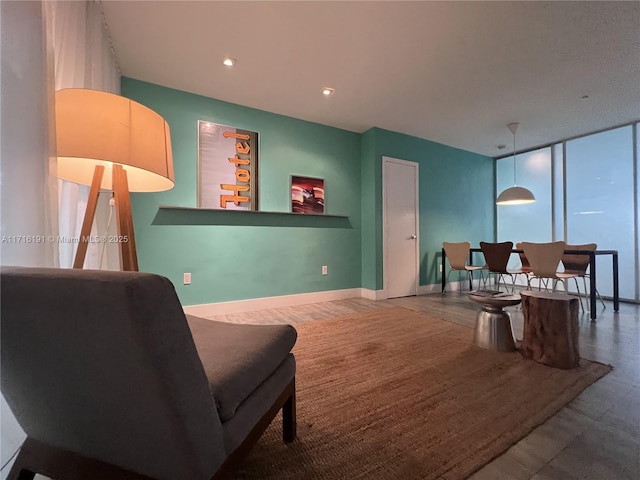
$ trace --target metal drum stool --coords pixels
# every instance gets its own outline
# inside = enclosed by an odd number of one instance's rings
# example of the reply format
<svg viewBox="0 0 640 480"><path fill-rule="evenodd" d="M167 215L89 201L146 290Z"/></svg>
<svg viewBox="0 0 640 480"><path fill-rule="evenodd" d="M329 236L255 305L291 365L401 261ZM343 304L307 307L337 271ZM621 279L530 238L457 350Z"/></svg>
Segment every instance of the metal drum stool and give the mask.
<svg viewBox="0 0 640 480"><path fill-rule="evenodd" d="M489 295L469 294L469 298L475 302L480 304L483 308L478 312L476 323L473 343L479 347L504 352L516 351L516 348L509 313L503 310L504 307L516 305L520 303L521 299L519 295Z"/></svg>

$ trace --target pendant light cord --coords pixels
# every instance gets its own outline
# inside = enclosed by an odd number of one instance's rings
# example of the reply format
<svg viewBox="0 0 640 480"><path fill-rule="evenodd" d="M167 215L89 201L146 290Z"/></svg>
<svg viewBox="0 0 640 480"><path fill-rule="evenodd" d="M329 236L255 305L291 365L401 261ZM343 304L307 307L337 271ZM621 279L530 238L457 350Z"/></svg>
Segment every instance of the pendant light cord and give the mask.
<svg viewBox="0 0 640 480"><path fill-rule="evenodd" d="M514 183L514 187L517 186L517 172L516 174L517 169L516 154L516 133L520 124L521 123L515 122L507 125L507 126L513 135L513 167Z"/></svg>
<svg viewBox="0 0 640 480"><path fill-rule="evenodd" d="M518 185L517 184L516 179L516 170L517 166L516 157L516 133L514 130L513 135L513 153L514 173L514 186Z"/></svg>

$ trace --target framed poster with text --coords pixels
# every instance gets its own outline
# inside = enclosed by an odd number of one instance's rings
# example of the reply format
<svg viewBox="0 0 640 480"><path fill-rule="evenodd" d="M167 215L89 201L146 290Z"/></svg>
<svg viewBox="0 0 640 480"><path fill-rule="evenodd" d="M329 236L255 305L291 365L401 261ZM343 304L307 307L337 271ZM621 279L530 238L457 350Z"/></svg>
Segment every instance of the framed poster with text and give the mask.
<svg viewBox="0 0 640 480"><path fill-rule="evenodd" d="M258 133L237 128L204 121L198 121L198 207L210 209L245 210L258 211Z"/></svg>

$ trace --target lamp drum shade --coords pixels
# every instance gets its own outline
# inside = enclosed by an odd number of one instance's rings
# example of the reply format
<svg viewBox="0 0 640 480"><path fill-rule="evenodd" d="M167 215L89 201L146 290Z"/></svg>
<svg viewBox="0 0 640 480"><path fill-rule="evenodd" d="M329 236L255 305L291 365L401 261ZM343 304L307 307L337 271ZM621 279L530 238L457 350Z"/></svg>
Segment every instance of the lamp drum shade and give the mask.
<svg viewBox="0 0 640 480"><path fill-rule="evenodd" d="M100 164L106 168L100 188L112 191L112 165L117 164L122 165L127 174L128 188L130 192L148 192L169 190L174 187L174 176L169 126L161 116L147 107L124 97L101 91L85 89L62 89L55 93L57 168L59 178L86 185L91 185L95 167Z"/></svg>
<svg viewBox="0 0 640 480"><path fill-rule="evenodd" d="M516 186L505 189L499 196L495 202L499 205L514 205L532 203L536 201L535 197L531 191L523 187Z"/></svg>

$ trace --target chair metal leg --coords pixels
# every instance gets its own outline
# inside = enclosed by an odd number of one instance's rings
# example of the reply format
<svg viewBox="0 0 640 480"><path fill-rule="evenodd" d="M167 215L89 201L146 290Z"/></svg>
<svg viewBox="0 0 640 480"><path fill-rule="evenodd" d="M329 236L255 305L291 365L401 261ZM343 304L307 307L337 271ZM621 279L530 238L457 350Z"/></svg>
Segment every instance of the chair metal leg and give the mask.
<svg viewBox="0 0 640 480"><path fill-rule="evenodd" d="M573 278L575 282L581 309L583 312L585 311L582 300L582 296L580 292L578 283L577 278L578 277L573 277ZM586 294L586 281L585 283L585 296Z"/></svg>
<svg viewBox="0 0 640 480"><path fill-rule="evenodd" d="M443 296L446 292L448 281L450 275L453 271L457 271L458 273L459 280L458 281L460 284L460 274L461 270L456 270L452 268L451 268L447 274L445 281L445 287L443 291L442 290L442 294ZM459 289L462 290L462 287Z"/></svg>
<svg viewBox="0 0 640 480"><path fill-rule="evenodd" d="M500 286L500 282L501 280L505 287L507 293L509 293L508 285L504 277L505 274L500 273L498 276L498 291ZM514 288L513 287L510 293L512 293L514 292ZM512 284L513 282L513 276L511 276L512 278Z"/></svg>
<svg viewBox="0 0 640 480"><path fill-rule="evenodd" d="M542 285L544 285L545 292L546 291L548 290L547 283L547 279L544 279L540 277L538 277L539 285L539 291L543 290L542 289Z"/></svg>
<svg viewBox="0 0 640 480"><path fill-rule="evenodd" d="M600 294L596 288L596 294L605 309L606 309L606 305ZM585 279L585 283L586 285L586 281ZM585 289L586 291L586 286Z"/></svg>
<svg viewBox="0 0 640 480"><path fill-rule="evenodd" d="M558 282L562 282L564 289L564 293L567 294L568 294L568 287L566 283L563 279L555 278L553 278L552 281L552 289L551 291L552 293L556 291L557 289L557 284Z"/></svg>
<svg viewBox="0 0 640 480"><path fill-rule="evenodd" d="M607 309L606 308L606 305L604 301L599 293L597 289L596 290L596 294L598 298L602 304L603 308ZM583 279L585 291L585 296L587 291L588 292L586 281L586 275L582 277Z"/></svg>
<svg viewBox="0 0 640 480"><path fill-rule="evenodd" d="M556 279L556 281L558 281L562 283L564 287L565 293L568 293L568 287L566 281L563 279Z"/></svg>
<svg viewBox="0 0 640 480"><path fill-rule="evenodd" d="M447 273L445 280L444 290L443 288L442 293L443 296L446 292L447 285L448 283L448 279L450 275L453 270L451 268Z"/></svg>
<svg viewBox="0 0 640 480"><path fill-rule="evenodd" d="M600 300L603 306L603 308L607 309L606 308L606 305L604 301L599 293L597 289L596 290L596 294L597 296Z"/></svg>

